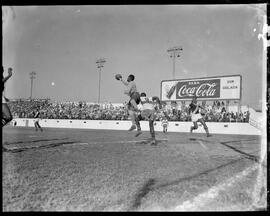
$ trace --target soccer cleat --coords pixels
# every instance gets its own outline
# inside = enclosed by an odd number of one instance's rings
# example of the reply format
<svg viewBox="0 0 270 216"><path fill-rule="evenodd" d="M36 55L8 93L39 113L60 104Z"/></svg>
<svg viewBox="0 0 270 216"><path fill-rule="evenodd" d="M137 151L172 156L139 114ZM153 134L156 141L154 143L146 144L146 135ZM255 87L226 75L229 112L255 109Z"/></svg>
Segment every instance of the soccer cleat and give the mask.
<svg viewBox="0 0 270 216"><path fill-rule="evenodd" d="M190 131L191 134L193 130L191 126Z"/></svg>
<svg viewBox="0 0 270 216"><path fill-rule="evenodd" d="M207 137L211 137L213 135L207 134Z"/></svg>
<svg viewBox="0 0 270 216"><path fill-rule="evenodd" d="M157 143L155 139L153 139L150 143L150 145L157 145Z"/></svg>
<svg viewBox="0 0 270 216"><path fill-rule="evenodd" d="M134 125L132 125L128 131L132 131L136 129L136 126Z"/></svg>

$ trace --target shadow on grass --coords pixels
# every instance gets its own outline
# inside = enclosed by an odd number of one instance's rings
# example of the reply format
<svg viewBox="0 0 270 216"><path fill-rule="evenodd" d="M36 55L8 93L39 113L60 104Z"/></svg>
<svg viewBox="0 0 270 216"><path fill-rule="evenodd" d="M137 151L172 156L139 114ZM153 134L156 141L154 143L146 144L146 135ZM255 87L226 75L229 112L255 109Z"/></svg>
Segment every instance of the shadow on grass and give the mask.
<svg viewBox="0 0 270 216"><path fill-rule="evenodd" d="M32 143L46 141L62 140L68 139L69 138L64 138L56 139L58 138L54 139L42 139L38 140L26 141L20 141L11 143L7 143L6 141L5 145L20 144Z"/></svg>
<svg viewBox="0 0 270 216"><path fill-rule="evenodd" d="M25 151L33 149L35 149L50 148L57 147L63 145L74 144L79 142L77 141L74 141L70 142L66 142L54 143L47 145L38 146L26 147L12 149L4 148L6 147L2 146L2 151L7 152L16 153Z"/></svg>
<svg viewBox="0 0 270 216"><path fill-rule="evenodd" d="M161 184L155 185L156 180L154 179L149 179L139 191L136 195L134 200L131 206L130 211L136 210L141 205L141 201L150 191L154 191L154 190L170 186L175 185L182 183L186 181L189 181L195 178L197 178L203 175L209 174L211 172L224 168L228 166L236 163L244 159L247 159L244 157L242 157L237 159L213 168L204 171L193 175L182 178L172 181Z"/></svg>
<svg viewBox="0 0 270 216"><path fill-rule="evenodd" d="M169 182L162 184L157 185L153 188L156 189L157 189L169 186L176 185L180 183L182 183L186 181L189 181L195 178L199 177L203 175L209 174L211 172L215 171L219 169L225 168L225 167L236 163L246 158L244 157L242 157L237 159L224 164L218 166L204 171L193 175L182 178Z"/></svg>
<svg viewBox="0 0 270 216"><path fill-rule="evenodd" d="M135 196L135 198L130 208L130 211L135 210L141 205L141 202L144 197L151 191L153 186L155 183L155 179L151 178L143 185L143 186L138 192Z"/></svg>

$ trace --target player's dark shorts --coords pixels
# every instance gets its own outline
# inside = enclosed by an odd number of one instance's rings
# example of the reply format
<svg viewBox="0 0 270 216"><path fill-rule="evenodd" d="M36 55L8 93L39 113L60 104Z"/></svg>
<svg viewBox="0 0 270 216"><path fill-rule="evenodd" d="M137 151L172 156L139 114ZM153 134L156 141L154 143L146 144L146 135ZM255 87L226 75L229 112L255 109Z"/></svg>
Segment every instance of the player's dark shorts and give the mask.
<svg viewBox="0 0 270 216"><path fill-rule="evenodd" d="M131 100L135 100L136 104L138 105L139 104L141 100L140 99L140 94L138 92L134 92L130 97L130 99L128 103L128 105L129 109L133 107L131 103L130 102Z"/></svg>
<svg viewBox="0 0 270 216"><path fill-rule="evenodd" d="M139 92L134 92L131 96L131 100L134 99L137 105L138 104L139 104L141 100L140 101L140 96Z"/></svg>

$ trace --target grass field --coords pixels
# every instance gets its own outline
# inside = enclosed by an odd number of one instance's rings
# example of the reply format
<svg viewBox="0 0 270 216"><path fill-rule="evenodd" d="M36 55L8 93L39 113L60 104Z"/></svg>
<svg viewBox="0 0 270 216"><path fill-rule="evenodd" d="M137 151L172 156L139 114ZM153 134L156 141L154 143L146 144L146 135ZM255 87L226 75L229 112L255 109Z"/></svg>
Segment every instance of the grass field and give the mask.
<svg viewBox="0 0 270 216"><path fill-rule="evenodd" d="M215 135L207 138L205 134L171 133L157 132L158 146L152 146L145 142L150 136L149 132L144 132L140 137L134 137L135 132L99 130L73 129L59 129L47 128L42 132L36 132L33 128L5 127L3 131L3 152L2 163L3 211L191 211L227 211L256 210L253 203L262 197L262 192L257 192L258 175L261 143L259 136L225 135Z"/></svg>

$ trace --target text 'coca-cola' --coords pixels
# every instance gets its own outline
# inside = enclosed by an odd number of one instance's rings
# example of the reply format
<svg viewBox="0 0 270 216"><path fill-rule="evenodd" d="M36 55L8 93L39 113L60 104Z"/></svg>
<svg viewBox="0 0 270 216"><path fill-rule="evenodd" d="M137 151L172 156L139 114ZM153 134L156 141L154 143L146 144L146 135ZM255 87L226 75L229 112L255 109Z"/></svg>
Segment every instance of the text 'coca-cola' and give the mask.
<svg viewBox="0 0 270 216"><path fill-rule="evenodd" d="M193 82L188 81L182 82L178 82L176 88L176 99L186 99L191 98L195 95L199 98L219 98L220 96L220 79L212 79L210 80L204 80Z"/></svg>

